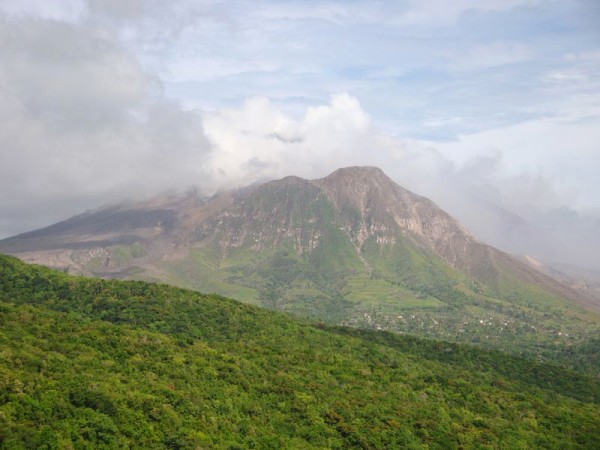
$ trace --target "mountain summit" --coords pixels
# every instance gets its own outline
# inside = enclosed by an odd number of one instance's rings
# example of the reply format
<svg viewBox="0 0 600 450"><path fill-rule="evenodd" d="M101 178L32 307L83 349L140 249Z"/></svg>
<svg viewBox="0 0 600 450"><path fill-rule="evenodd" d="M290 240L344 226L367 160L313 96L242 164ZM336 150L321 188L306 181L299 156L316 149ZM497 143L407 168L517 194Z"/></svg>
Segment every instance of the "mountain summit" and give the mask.
<svg viewBox="0 0 600 450"><path fill-rule="evenodd" d="M376 167L347 167L315 181L292 176L240 190L223 192L205 200L193 192L180 196L163 196L141 203L112 206L85 213L49 227L0 241L0 250L23 259L80 274L113 278L131 278L164 282L208 292L215 292L255 304L337 323L439 336L449 339L476 341L504 347L554 339L559 333L583 339L587 332L579 332L581 320L596 323L597 317L579 307L591 307L583 297L526 264L483 243L430 200L402 188Z"/></svg>
<svg viewBox="0 0 600 450"><path fill-rule="evenodd" d="M340 169L322 179L313 182L321 187L339 211L345 223L348 235L356 245L359 254L367 240L374 238L377 243L393 246L396 242L398 233L437 253L449 263L467 269L470 258L466 251L481 243L455 220L428 199L415 194L399 186L384 174L383 170L373 167L351 167Z"/></svg>

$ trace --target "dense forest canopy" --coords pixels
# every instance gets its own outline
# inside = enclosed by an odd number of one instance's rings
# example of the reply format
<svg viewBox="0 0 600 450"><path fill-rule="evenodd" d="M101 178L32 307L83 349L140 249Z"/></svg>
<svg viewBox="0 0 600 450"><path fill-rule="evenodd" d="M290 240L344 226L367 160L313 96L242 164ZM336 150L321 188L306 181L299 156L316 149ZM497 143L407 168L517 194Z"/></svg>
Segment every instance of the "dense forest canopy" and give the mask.
<svg viewBox="0 0 600 450"><path fill-rule="evenodd" d="M0 448L331 448L590 448L600 448L600 382L593 376L497 352L414 337L317 325L219 297L156 284L77 278L0 255Z"/></svg>

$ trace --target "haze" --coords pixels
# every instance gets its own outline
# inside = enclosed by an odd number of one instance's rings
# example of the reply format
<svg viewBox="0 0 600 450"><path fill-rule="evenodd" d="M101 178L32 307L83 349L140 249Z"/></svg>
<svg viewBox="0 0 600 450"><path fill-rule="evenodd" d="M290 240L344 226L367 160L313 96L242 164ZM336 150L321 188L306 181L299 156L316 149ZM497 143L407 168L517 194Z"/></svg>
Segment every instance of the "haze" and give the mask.
<svg viewBox="0 0 600 450"><path fill-rule="evenodd" d="M600 26L600 5L594 0L389 1L297 2L90 0L0 1L0 238L44 226L103 204L197 186L204 194L292 174L309 178L322 177L339 166L377 165L404 187L430 197L489 242L511 252L529 253L546 261L572 264L600 271Z"/></svg>

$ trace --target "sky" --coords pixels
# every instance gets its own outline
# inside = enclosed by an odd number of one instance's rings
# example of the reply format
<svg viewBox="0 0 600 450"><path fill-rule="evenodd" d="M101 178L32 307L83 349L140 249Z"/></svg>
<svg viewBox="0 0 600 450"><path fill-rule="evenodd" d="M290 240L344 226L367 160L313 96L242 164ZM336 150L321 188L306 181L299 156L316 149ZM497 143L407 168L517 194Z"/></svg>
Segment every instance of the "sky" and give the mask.
<svg viewBox="0 0 600 450"><path fill-rule="evenodd" d="M188 0L0 0L0 238L44 226L102 205L195 186L205 194L293 174L310 178L322 177L340 166L378 165L400 185L432 198L486 238L496 239L481 208L490 204L546 230L558 240L577 233L584 247L600 249L600 55L600 2L593 0L240 1Z"/></svg>

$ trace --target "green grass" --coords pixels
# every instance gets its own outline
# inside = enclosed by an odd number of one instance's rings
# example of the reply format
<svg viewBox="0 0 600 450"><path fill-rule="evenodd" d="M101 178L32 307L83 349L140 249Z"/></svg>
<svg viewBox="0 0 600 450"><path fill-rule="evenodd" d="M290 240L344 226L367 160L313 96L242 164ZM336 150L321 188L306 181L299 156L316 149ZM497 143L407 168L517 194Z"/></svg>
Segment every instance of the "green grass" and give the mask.
<svg viewBox="0 0 600 450"><path fill-rule="evenodd" d="M447 306L446 304L435 298L430 296L419 296L415 293L401 286L393 284L383 279L376 279L366 276L358 276L349 279L344 289L343 293L344 297L354 303L368 305L392 305L401 309L410 309L415 308L434 309Z"/></svg>
<svg viewBox="0 0 600 450"><path fill-rule="evenodd" d="M193 249L189 251L189 256L183 260L164 266L164 270L168 273L167 281L177 285L205 292L216 293L229 296L251 304L260 304L258 291L251 287L234 283L230 281L231 275L226 269L219 268L214 262L214 258L205 251Z"/></svg>
<svg viewBox="0 0 600 450"><path fill-rule="evenodd" d="M135 259L140 258L147 255L147 251L143 246L138 243L136 243L126 246L117 246L111 249L111 256L120 264L124 264L130 262Z"/></svg>

